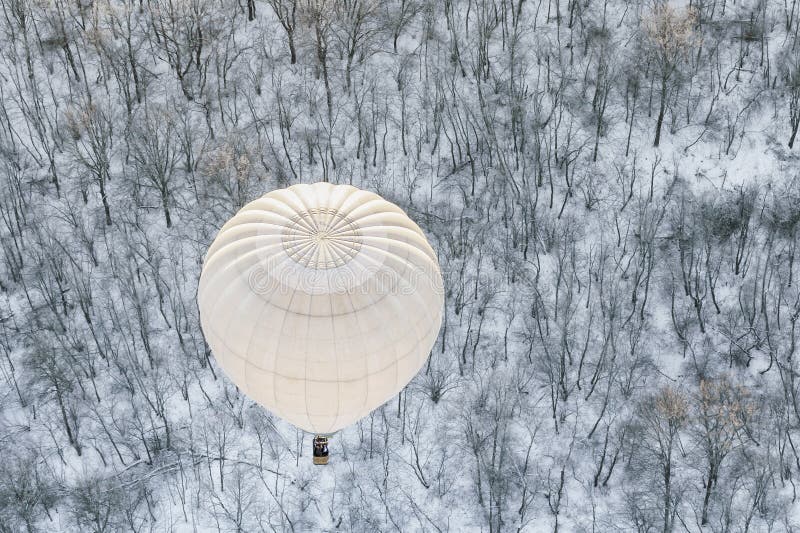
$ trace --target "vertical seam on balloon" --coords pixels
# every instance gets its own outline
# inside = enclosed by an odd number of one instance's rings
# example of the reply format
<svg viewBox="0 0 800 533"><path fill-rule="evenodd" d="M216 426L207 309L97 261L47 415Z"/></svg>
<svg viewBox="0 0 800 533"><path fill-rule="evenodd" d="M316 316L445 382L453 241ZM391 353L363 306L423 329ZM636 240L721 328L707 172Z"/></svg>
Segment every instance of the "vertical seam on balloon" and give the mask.
<svg viewBox="0 0 800 533"><path fill-rule="evenodd" d="M233 319L249 300L255 296L254 291L248 291L246 296L237 302L235 307L235 311L231 312L229 316L222 334L218 334L216 335L222 339L228 338L228 332L233 322ZM239 357L226 343L227 350L232 356L245 360L245 369L246 367L246 358ZM237 387L241 389L241 385L235 382L234 383ZM245 383L245 393L247 386L245 381Z"/></svg>
<svg viewBox="0 0 800 533"><path fill-rule="evenodd" d="M363 336L364 332L359 318L359 314L369 307L369 306L360 308L356 311L352 299L352 293L347 292L348 301L353 314L354 321L359 332L358 339L363 343ZM365 372L362 375L361 379L364 385L364 403L360 410L363 410L366 405L369 398L369 377L368 367L369 363L368 360L369 354L364 355L362 351L362 359L364 363ZM354 409L356 417L360 412Z"/></svg>
<svg viewBox="0 0 800 533"><path fill-rule="evenodd" d="M370 376L376 375L381 372L369 372L369 354L365 359L367 366L367 371L365 374L367 385L367 393L363 405L361 409L365 416L374 410L367 407L370 399L369 389L370 381ZM380 266L386 264L383 261L379 262L373 258L366 257ZM363 309L368 310L375 305L369 305ZM385 285L381 285L379 290L385 290ZM374 274L371 279L377 279ZM379 280L376 280L376 283L383 283ZM380 349L385 349L385 347L380 347ZM383 297L381 301L386 300Z"/></svg>
<svg viewBox="0 0 800 533"><path fill-rule="evenodd" d="M419 291L415 290L415 287L410 283L406 281L405 277L399 275L398 284L406 283L406 285L412 289L414 297L413 299L422 303L421 308L427 321L431 321L432 317L425 300L420 298L421 296ZM411 329L415 334L417 346L418 347L421 340L419 334L419 330L417 326L420 321L414 321L411 325ZM405 246L407 253L411 248L411 244L406 241ZM399 386L399 381L395 386L396 390ZM406 260L408 259L409 255L406 255Z"/></svg>
<svg viewBox="0 0 800 533"><path fill-rule="evenodd" d="M313 304L314 293L313 292L309 294L308 306L306 316L306 327L305 334L306 340L304 356L305 360L304 398L306 417L310 427L314 430L315 434L317 431L316 424L311 419L309 411L308 384L309 381L308 376L308 370L310 363L309 359L308 346L309 346L308 339L310 333L311 311Z"/></svg>
<svg viewBox="0 0 800 533"><path fill-rule="evenodd" d="M395 376L394 385L391 390L397 390L399 385L399 361L397 349L397 344L396 339L393 339L394 361ZM405 254L405 259L402 263L405 267L408 263L408 253ZM416 335L416 322L415 320L412 329ZM401 280L404 279L402 275L400 275L397 277ZM407 252L408 246L404 246ZM404 334L408 334L405 331Z"/></svg>
<svg viewBox="0 0 800 533"><path fill-rule="evenodd" d="M341 417L341 383L339 377L339 369L338 352L336 352L336 372L338 385L337 386L338 401L337 406L337 415L334 421L334 428L336 424ZM335 331L335 318L338 315L334 314L332 300L331 298L331 315L330 317ZM355 309L354 308L351 295L348 289L345 289L345 294L347 295L351 310ZM329 289L329 295L331 290L330 283L330 274L327 278ZM351 267L347 266L348 271L352 272ZM334 340L336 337L334 330ZM340 251L334 250L338 253ZM359 329L360 331L360 324Z"/></svg>
<svg viewBox="0 0 800 533"><path fill-rule="evenodd" d="M257 317L250 334L249 340L244 352L245 358L245 368L246 370L244 379L249 391L250 387L247 377L248 375L247 366L249 362L249 354L252 344L254 336L254 333L260 325L262 318L266 312L267 309L276 309L269 301L265 301L266 305L263 306Z"/></svg>
<svg viewBox="0 0 800 533"><path fill-rule="evenodd" d="M272 392L274 400L275 409L280 411L281 407L279 406L276 389L277 365L280 354L280 347L283 335L282 335L286 320L291 311L291 305L297 290L293 288L291 297L289 299L285 313L281 321L281 325L279 329L278 340L275 347L275 354L272 371Z"/></svg>
<svg viewBox="0 0 800 533"><path fill-rule="evenodd" d="M252 322L251 326L250 331L247 337L247 343L245 346L243 353L243 358L247 364L249 361L249 354L255 332L257 327L261 320L261 318L268 308L273 306L267 302L267 305L262 306L262 308L258 311L254 321ZM251 286L249 293L255 293Z"/></svg>
<svg viewBox="0 0 800 533"><path fill-rule="evenodd" d="M341 383L339 379L339 369L338 354L336 338L337 338L333 308L333 298L330 297L331 292L330 275L326 276L328 284L329 306L331 311L329 318L331 322L332 340L333 352L336 370L337 394L337 404L336 413L331 424L326 430L330 431L333 429L339 417L341 409Z"/></svg>
<svg viewBox="0 0 800 533"><path fill-rule="evenodd" d="M399 367L399 360L397 352L395 352L395 385L394 389L398 389L403 390L400 386ZM406 245L403 247L406 248L405 261L408 264L410 246L406 240ZM416 321L415 321L412 328L415 334L417 345L419 342L419 338L418 331L416 327ZM419 293L415 290L415 294ZM401 275L401 280L404 279ZM413 375L411 377L413 380ZM426 314L427 317L427 311Z"/></svg>

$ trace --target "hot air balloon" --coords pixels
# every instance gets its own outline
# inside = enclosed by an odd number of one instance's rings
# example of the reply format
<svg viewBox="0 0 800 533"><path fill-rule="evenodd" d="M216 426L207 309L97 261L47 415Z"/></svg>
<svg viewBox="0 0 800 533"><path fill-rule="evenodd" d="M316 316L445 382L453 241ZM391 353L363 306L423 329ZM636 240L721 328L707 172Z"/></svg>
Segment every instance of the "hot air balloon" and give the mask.
<svg viewBox="0 0 800 533"><path fill-rule="evenodd" d="M441 328L443 302L442 279L436 255L420 228L397 206L374 193L346 185L319 183L298 185L270 192L245 206L222 227L206 254L197 292L202 331L219 365L239 389L273 414L314 435L314 463L327 464L328 437L363 418L402 390L424 365Z"/></svg>

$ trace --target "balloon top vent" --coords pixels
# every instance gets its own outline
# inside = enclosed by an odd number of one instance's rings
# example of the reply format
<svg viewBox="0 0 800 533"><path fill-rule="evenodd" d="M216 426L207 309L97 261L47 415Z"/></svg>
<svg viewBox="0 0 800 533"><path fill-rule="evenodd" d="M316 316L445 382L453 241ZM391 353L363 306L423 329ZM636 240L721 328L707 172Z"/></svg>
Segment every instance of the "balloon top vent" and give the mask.
<svg viewBox="0 0 800 533"><path fill-rule="evenodd" d="M362 237L357 224L336 209L321 207L309 209L296 215L286 227L282 234L283 247L288 256L297 263L306 268L322 270L340 267L352 260L360 251L362 244Z"/></svg>

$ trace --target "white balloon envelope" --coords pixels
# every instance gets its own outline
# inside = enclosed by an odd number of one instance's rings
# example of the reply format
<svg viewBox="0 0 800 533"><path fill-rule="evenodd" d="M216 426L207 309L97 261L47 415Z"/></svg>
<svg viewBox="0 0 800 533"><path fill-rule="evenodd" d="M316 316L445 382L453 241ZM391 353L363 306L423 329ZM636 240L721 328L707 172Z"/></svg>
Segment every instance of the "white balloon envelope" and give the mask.
<svg viewBox="0 0 800 533"><path fill-rule="evenodd" d="M442 320L443 283L436 255L421 230L400 208L373 193L350 186L319 183L275 190L246 205L222 227L206 255L197 292L201 324L206 339L222 369L244 393L278 416L304 430L327 435L356 422L397 394L422 368L437 337Z"/></svg>

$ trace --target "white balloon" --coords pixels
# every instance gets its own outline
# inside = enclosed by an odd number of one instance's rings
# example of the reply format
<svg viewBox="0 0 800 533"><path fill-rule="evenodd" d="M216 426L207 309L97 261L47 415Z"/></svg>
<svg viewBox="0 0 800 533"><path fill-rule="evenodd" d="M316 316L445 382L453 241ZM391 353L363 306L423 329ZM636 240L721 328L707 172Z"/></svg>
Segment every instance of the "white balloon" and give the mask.
<svg viewBox="0 0 800 533"><path fill-rule="evenodd" d="M202 328L209 346L226 374L246 394L273 413L308 432L327 435L356 422L397 394L422 368L437 337L442 320L443 286L437 257L420 229L400 208L373 193L350 186L318 183L273 191L245 206L223 226L206 255L199 284L198 301Z"/></svg>

